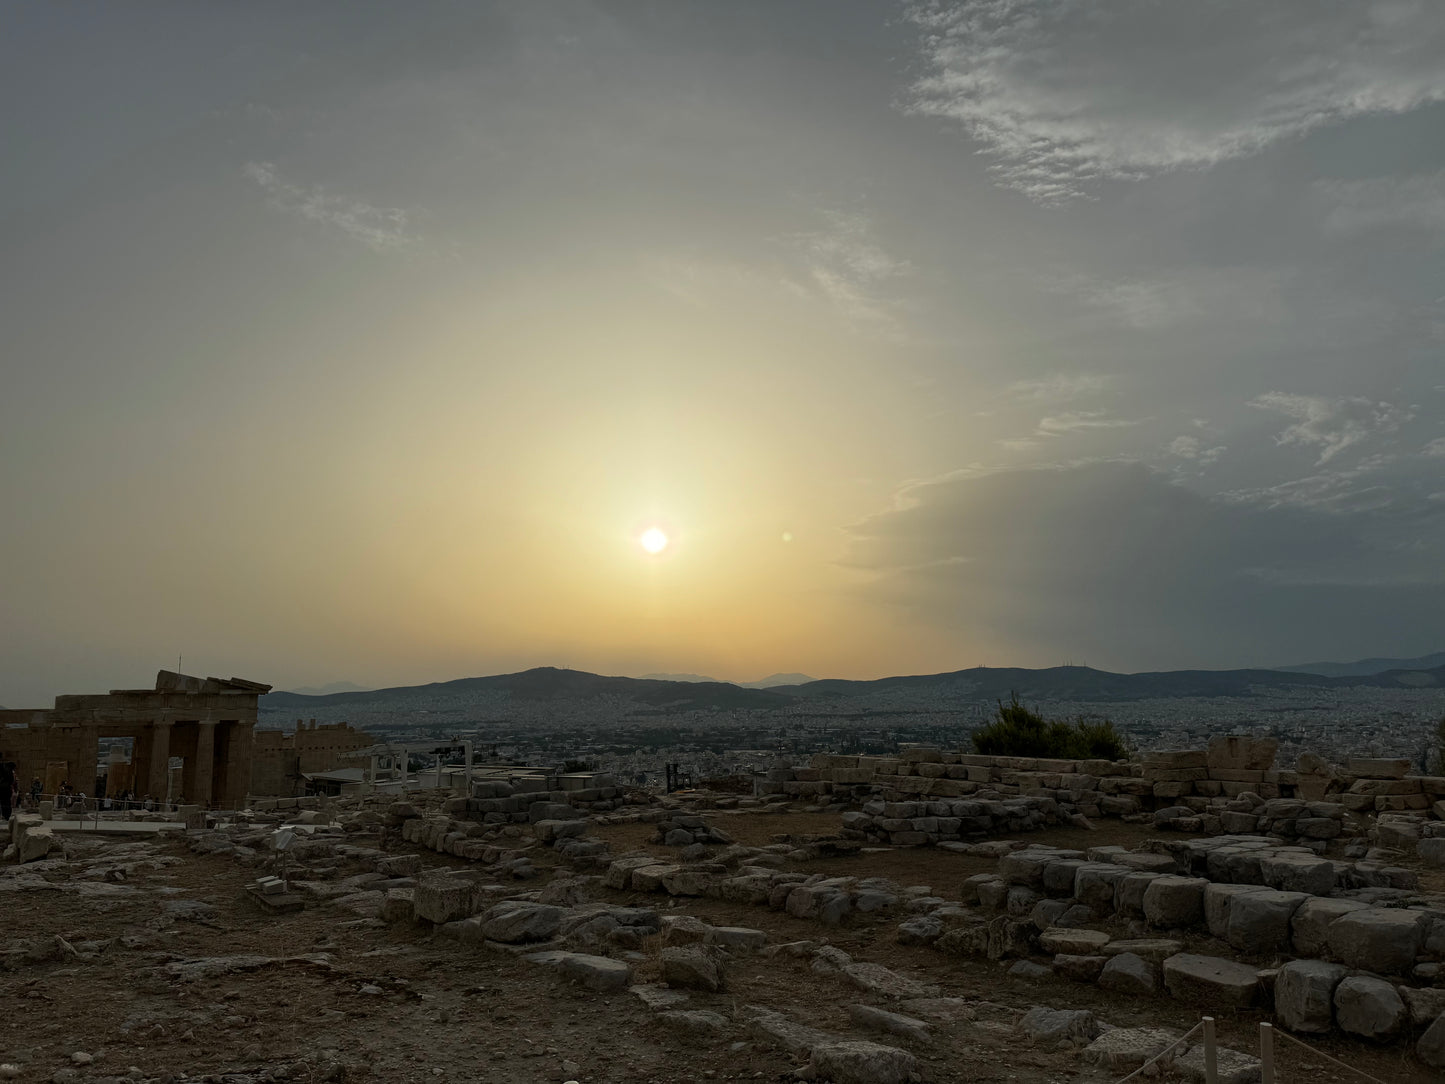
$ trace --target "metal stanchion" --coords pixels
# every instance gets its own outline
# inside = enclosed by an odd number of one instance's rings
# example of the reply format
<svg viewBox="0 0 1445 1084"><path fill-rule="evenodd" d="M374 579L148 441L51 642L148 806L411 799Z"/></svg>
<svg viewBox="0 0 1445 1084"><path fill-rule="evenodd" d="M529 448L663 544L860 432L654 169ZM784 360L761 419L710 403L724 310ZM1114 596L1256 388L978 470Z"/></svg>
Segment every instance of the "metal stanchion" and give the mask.
<svg viewBox="0 0 1445 1084"><path fill-rule="evenodd" d="M1259 1029L1261 1072L1261 1084L1275 1084L1273 1036L1273 1029L1271 1023L1261 1021Z"/></svg>
<svg viewBox="0 0 1445 1084"><path fill-rule="evenodd" d="M1203 1035L1205 1078L1206 1084L1218 1084L1216 1039L1215 1034L1215 1019L1206 1015L1203 1019Z"/></svg>

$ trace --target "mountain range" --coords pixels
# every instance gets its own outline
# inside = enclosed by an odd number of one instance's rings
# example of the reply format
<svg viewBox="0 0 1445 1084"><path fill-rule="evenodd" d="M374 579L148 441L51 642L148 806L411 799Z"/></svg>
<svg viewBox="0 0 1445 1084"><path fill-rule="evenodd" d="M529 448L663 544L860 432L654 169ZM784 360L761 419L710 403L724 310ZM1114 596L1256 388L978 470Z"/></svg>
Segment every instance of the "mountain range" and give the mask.
<svg viewBox="0 0 1445 1084"><path fill-rule="evenodd" d="M1445 690L1445 664L1425 669L1395 668L1367 674L1324 675L1285 669L1196 670L1119 674L1076 665L1041 669L980 667L940 674L889 677L872 680L823 679L758 689L686 675L686 679L612 677L547 667L512 674L467 678L424 685L310 696L293 692L273 692L261 698L262 708L287 711L314 707L425 706L430 702L476 694L504 693L518 701L579 701L607 697L674 711L718 709L773 709L842 700L895 705L1005 699L1015 692L1025 700L1110 701L1184 697L1237 697L1257 695L1272 690L1323 690L1354 687Z"/></svg>
<svg viewBox="0 0 1445 1084"><path fill-rule="evenodd" d="M1318 662L1275 668L1283 671L1303 673L1334 677L1370 676L1393 670L1429 670L1445 666L1445 651L1409 659L1389 658L1370 658L1347 663L1331 662Z"/></svg>

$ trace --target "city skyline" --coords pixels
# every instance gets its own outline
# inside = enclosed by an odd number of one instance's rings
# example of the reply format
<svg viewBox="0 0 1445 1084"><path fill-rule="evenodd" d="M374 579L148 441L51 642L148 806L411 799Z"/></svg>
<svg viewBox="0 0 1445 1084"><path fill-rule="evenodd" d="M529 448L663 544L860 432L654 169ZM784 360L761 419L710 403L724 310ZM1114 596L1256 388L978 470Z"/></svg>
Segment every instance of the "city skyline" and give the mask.
<svg viewBox="0 0 1445 1084"><path fill-rule="evenodd" d="M184 652L187 670L295 686L343 680L378 688L560 664L598 673L682 672L752 680L782 670L845 679L1077 661L1116 672L1290 665L1297 660L1426 655L1445 640L1445 9L1413 2L1248 4L587 2L557 4L19 5L0 15L8 180L0 205L4 395L0 395L0 705L40 706L59 693L132 686Z"/></svg>

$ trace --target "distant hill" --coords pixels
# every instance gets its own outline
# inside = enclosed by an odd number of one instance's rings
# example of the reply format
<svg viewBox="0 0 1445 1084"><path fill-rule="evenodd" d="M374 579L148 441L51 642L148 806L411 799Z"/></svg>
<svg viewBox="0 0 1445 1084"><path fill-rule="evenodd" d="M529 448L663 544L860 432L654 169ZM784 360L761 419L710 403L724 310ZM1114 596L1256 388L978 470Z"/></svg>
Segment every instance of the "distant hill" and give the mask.
<svg viewBox="0 0 1445 1084"><path fill-rule="evenodd" d="M1311 674L1330 677L1350 677L1371 676L1394 670L1432 670L1445 666L1445 651L1410 659L1382 658L1370 658L1347 663L1331 662L1320 662L1278 667L1279 671Z"/></svg>
<svg viewBox="0 0 1445 1084"><path fill-rule="evenodd" d="M630 704L649 709L672 711L747 709L764 710L808 706L827 711L830 702L846 702L846 710L946 710L948 704L1007 699L1014 692L1027 701L1111 702L1182 697L1249 697L1275 690L1324 690L1352 687L1445 689L1445 666L1424 670L1395 669L1371 675L1334 677L1282 670L1175 671L1121 675L1077 665L1036 670L984 667L939 674L890 677L864 681L825 679L762 689L722 682L602 676L579 671L539 668L515 674L467 678L427 685L313 695L277 691L261 697L262 709L279 712L331 707L353 710L430 710L438 704L464 705L472 699L503 695L512 702L586 708L586 703Z"/></svg>
<svg viewBox="0 0 1445 1084"><path fill-rule="evenodd" d="M718 679L706 676L688 673L649 673L641 676L640 680L668 681L692 683L720 683Z"/></svg>
<svg viewBox="0 0 1445 1084"><path fill-rule="evenodd" d="M361 686L351 682L342 681L320 686L309 686L299 687L287 691L295 694L309 696L322 696L346 692L363 692L372 691L372 687Z"/></svg>
<svg viewBox="0 0 1445 1084"><path fill-rule="evenodd" d="M800 685L814 682L816 679L802 673L775 673L758 681L741 683L741 687L764 689L788 685Z"/></svg>

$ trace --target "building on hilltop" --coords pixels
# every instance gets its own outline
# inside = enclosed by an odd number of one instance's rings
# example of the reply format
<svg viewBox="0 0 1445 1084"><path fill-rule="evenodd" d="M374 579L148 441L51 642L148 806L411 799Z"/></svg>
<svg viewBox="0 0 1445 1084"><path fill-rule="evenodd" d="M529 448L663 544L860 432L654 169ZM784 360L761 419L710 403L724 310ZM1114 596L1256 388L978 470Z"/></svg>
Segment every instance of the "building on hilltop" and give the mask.
<svg viewBox="0 0 1445 1084"><path fill-rule="evenodd" d="M98 767L100 739L128 738L133 741L130 767L136 795L165 799L171 782L169 767L172 758L181 758L180 794L188 803L237 807L244 804L251 784L254 733L260 696L272 686L237 678L195 677L161 669L157 675L154 689L112 690L107 694L58 695L52 709L0 709L0 760L14 762L23 791L32 779L39 778L45 794L54 794L67 782L75 791L97 796L102 788Z"/></svg>

